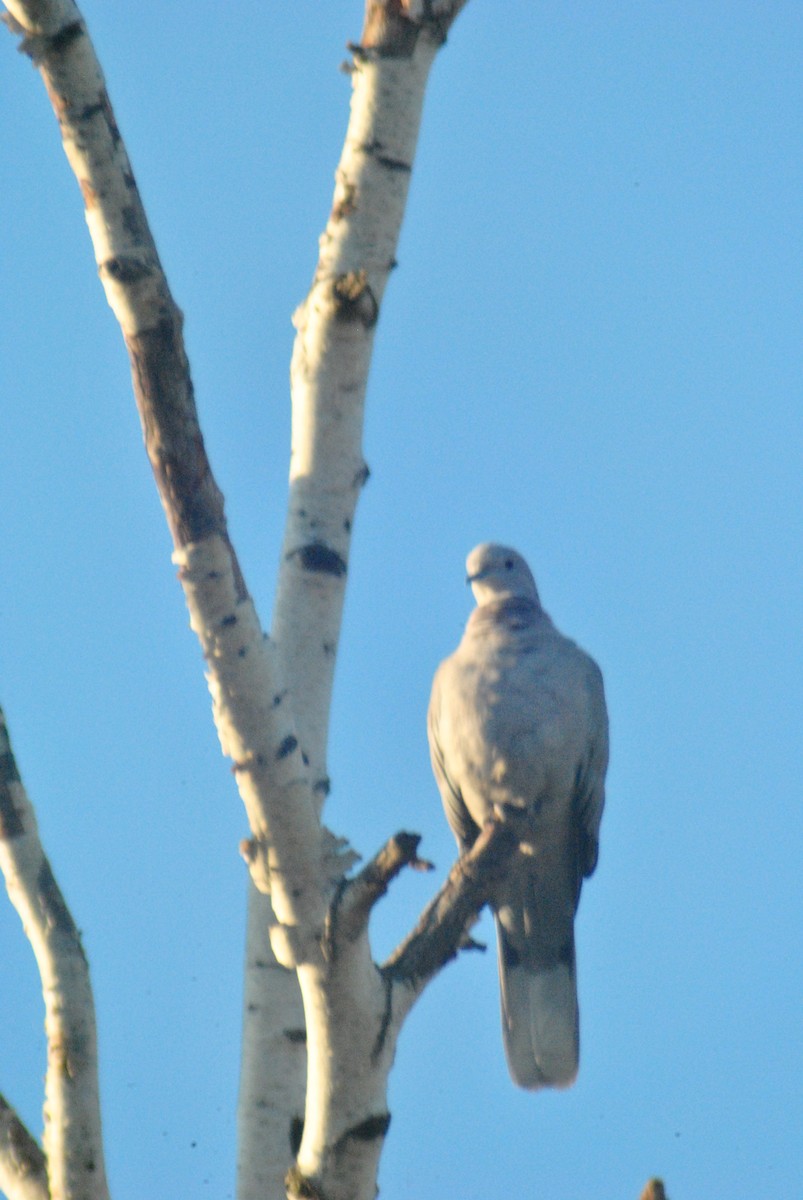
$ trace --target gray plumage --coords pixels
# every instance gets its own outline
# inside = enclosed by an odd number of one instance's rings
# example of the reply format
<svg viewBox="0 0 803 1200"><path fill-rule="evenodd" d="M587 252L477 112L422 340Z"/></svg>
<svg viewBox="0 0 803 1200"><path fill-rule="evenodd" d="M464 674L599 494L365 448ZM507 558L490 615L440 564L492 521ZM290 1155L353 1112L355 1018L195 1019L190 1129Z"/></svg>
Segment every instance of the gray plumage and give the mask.
<svg viewBox="0 0 803 1200"><path fill-rule="evenodd" d="M461 853L469 848L496 805L523 810L526 833L495 906L504 1044L512 1078L523 1088L570 1085L578 1069L579 1035L573 924L582 882L596 867L608 753L608 727L601 672L592 659L557 630L541 606L535 582L525 560L511 548L485 542L467 557L467 575L477 602L457 650L441 664L434 678L428 718L431 759L446 813Z"/></svg>

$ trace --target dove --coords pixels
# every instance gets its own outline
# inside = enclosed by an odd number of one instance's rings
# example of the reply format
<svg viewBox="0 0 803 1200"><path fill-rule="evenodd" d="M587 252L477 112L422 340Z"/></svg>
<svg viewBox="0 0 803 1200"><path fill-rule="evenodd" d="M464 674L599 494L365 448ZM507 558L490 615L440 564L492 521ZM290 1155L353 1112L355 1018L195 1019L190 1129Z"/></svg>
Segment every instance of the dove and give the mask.
<svg viewBox="0 0 803 1200"><path fill-rule="evenodd" d="M458 647L436 670L428 713L428 734L432 765L447 818L462 854L471 847L484 823L496 815L515 817L521 841L492 905L496 925L504 1048L512 1080L522 1088L567 1087L575 1081L579 1060L579 1011L577 998L574 923L582 883L596 868L608 754L608 723L601 671L591 657L558 631L542 607L535 581L522 555L507 546L483 542L467 556L467 574L476 602Z"/></svg>

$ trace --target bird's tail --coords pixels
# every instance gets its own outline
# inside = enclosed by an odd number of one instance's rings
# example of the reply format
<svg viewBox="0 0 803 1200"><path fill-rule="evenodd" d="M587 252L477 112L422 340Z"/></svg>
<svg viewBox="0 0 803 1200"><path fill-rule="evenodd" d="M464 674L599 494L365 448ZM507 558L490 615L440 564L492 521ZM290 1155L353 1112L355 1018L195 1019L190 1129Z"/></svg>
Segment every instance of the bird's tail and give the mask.
<svg viewBox="0 0 803 1200"><path fill-rule="evenodd" d="M567 1087L576 1079L579 1061L579 1020L573 940L559 960L543 966L525 962L516 952L497 918L498 953L504 1045L511 1075L516 1085L533 1090L546 1086Z"/></svg>

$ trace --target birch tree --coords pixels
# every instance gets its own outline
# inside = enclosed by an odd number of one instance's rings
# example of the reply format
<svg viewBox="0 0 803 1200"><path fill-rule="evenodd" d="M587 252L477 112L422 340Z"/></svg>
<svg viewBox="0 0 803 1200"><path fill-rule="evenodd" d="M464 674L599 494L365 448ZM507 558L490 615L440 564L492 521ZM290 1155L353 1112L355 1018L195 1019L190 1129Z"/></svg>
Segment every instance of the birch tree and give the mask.
<svg viewBox="0 0 803 1200"><path fill-rule="evenodd" d="M275 610L269 634L260 622L227 529L222 496L205 453L182 336L182 315L170 292L88 31L73 0L9 0L7 23L41 74L60 126L64 151L81 190L99 275L128 351L146 449L163 505L192 627L201 644L221 749L230 759L252 833L242 848L250 873L241 1096L239 1107L238 1196L372 1197L383 1140L388 1127L387 1080L403 1021L430 978L457 952L514 843L508 829L493 826L452 873L409 937L382 966L373 961L367 930L371 908L403 867L423 868L416 835L400 832L357 874L349 874L357 856L323 825L329 711L354 515L366 471L361 448L364 400L373 339L401 225L429 70L464 0L422 5L369 3L360 42L352 47L352 107L331 210L311 291L295 315L297 335L291 364L292 442L288 512ZM36 954L46 1001L48 1054L43 1155L7 1102L2 1102L2 1187L11 1196L106 1197L92 995L80 937L48 863L4 726L2 854L7 886Z"/></svg>
<svg viewBox="0 0 803 1200"><path fill-rule="evenodd" d="M322 822L329 783L327 756L329 715L355 511L367 471L362 452L364 400L373 343L401 226L429 71L465 0L368 0L362 36L351 48L352 109L312 288L294 316L296 335L291 367L292 429L289 497L275 608L269 626L259 618L227 527L223 498L207 457L182 335L182 314L170 291L89 34L74 0L6 0L6 23L43 79L82 198L100 279L128 352L145 446L172 539L173 560L203 656L217 733L247 814L251 836L240 846L249 874L238 1144L238 1200L283 1196L354 1200L375 1196L379 1159L390 1119L386 1087L402 1025L428 983L470 940L470 930L517 844L509 822L490 823L468 855L458 861L410 933L384 963L375 962L367 929L372 908L403 869L427 870L416 833L398 832L359 870L355 851ZM0 1097L0 1189L13 1200L105 1200L109 1193L104 1162L93 995L78 928L41 843L36 818L3 720L0 730L0 864L38 965L45 1004L48 1054L42 1147L5 1098Z"/></svg>

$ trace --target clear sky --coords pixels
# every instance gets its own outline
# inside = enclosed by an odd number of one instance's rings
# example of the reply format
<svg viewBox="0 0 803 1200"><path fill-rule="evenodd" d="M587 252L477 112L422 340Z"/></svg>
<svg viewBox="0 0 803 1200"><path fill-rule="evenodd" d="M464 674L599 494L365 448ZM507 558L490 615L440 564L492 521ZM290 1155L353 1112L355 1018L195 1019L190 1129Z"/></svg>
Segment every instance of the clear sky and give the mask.
<svg viewBox="0 0 803 1200"><path fill-rule="evenodd" d="M529 557L547 611L602 664L612 719L612 758L598 872L584 890L578 922L582 1042L580 1081L567 1093L517 1093L503 1065L494 954L465 956L432 985L404 1031L390 1093L393 1118L380 1177L383 1200L536 1196L556 1200L635 1200L649 1174L664 1175L672 1200L800 1195L803 1180L801 1002L802 461L801 272L803 12L799 3L469 2L434 69L396 272L386 293L369 393L365 454L373 472L358 509L332 727L330 824L368 856L397 828L420 830L439 875L401 879L374 919L377 956L384 956L413 922L455 856L428 762L424 717L434 666L455 646L470 608L462 561L478 540L507 540ZM245 870L236 850L247 824L213 730L200 659L170 562L170 543L143 450L121 338L98 284L80 202L39 77L3 35L0 86L3 211L0 370L4 417L0 442L0 697L57 876L84 934L97 995L109 1173L114 1197L233 1195ZM346 41L360 36L362 4L312 0L283 3L84 4L172 289L182 308L202 422L245 574L267 624L283 522L288 454L290 314L309 286L347 117ZM0 1086L39 1132L44 1053L37 976L14 910L0 906Z"/></svg>

